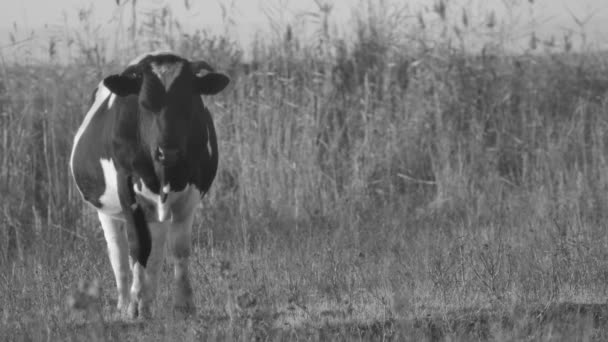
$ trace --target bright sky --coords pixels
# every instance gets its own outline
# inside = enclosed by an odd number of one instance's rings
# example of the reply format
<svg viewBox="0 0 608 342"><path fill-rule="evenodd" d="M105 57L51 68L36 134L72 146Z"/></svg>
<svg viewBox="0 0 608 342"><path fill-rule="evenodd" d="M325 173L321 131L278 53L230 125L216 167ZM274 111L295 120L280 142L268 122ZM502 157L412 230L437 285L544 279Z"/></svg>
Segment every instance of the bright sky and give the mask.
<svg viewBox="0 0 608 342"><path fill-rule="evenodd" d="M137 5L140 21L144 12L157 10L170 2L174 18L178 18L185 30L190 32L198 28L217 33L228 31L237 40L246 45L250 42L255 32L261 30L269 31L270 23L281 26L289 22L297 29L301 27L319 25L313 16L303 14L319 12L316 2L332 3L332 29L340 34L348 34L348 22L354 11L364 11L367 1L380 4L380 0L214 0L138 0ZM469 21L483 22L493 10L496 14L496 19L514 34L522 37L520 45L529 40L529 33L534 28L540 38L548 38L553 34L560 43L564 32L572 31L576 42L580 44L580 33L585 31L587 42L592 48L608 48L608 0L447 0L448 4L453 8L451 21L462 23L462 7L467 8ZM91 8L93 29L110 38L124 34L125 28L130 19L130 12L123 9L123 29L119 24L119 7L114 0L1 0L0 5L0 55L14 50L9 37L11 33L17 41L30 37L33 32L35 38L22 46L35 43L46 47L50 36L64 37L67 30L83 29L78 20L79 9ZM384 0L389 6L406 7L413 25L417 23L416 14L421 11L428 20L438 17L431 11L434 0ZM222 3L226 7L230 22L226 23L222 17ZM505 4L513 4L512 10L507 10ZM123 5L130 0L119 0Z"/></svg>

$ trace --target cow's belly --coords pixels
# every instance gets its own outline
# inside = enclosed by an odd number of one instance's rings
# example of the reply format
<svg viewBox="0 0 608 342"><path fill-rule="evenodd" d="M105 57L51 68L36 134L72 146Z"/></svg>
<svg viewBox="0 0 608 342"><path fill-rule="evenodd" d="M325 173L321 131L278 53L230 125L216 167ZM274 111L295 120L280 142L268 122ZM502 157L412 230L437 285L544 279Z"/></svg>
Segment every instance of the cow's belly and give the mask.
<svg viewBox="0 0 608 342"><path fill-rule="evenodd" d="M151 222L162 222L179 220L189 215L196 207L200 202L200 193L195 186L188 184L183 191L176 192L170 191L165 201L161 201L161 196L148 189L144 183L140 181L141 182L133 185L136 196L136 200L145 213L146 221ZM124 217L118 196L117 179L116 169L112 160L102 159L99 161L104 175L105 189L98 201L101 205L97 209L103 213L118 219L124 220Z"/></svg>

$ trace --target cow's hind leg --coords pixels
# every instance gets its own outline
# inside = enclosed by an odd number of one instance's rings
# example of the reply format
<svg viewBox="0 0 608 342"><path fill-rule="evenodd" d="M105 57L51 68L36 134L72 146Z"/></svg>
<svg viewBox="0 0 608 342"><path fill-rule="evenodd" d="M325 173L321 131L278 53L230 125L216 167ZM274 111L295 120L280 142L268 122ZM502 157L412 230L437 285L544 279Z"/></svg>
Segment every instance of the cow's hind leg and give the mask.
<svg viewBox="0 0 608 342"><path fill-rule="evenodd" d="M170 231L169 244L170 251L174 264L174 279L175 283L174 306L175 310L185 314L194 314L196 310L193 300L193 292L189 277L188 264L191 251L191 234L194 215L194 210L191 211L178 220L174 221Z"/></svg>
<svg viewBox="0 0 608 342"><path fill-rule="evenodd" d="M128 251L128 246L126 232L124 228L124 222L113 218L98 210L98 215L104 234L107 243L109 258L115 277L118 294L118 301L117 306L119 311L124 311L127 307L129 300L128 278L129 276Z"/></svg>
<svg viewBox="0 0 608 342"><path fill-rule="evenodd" d="M140 316L144 318L151 318L151 309L155 299L161 269L165 253L165 246L167 229L167 225L163 223L148 223L149 228L152 241L152 246L150 255L145 268L137 262L132 265L133 271L133 283L131 289L131 296L132 300L129 309L129 315L133 318Z"/></svg>

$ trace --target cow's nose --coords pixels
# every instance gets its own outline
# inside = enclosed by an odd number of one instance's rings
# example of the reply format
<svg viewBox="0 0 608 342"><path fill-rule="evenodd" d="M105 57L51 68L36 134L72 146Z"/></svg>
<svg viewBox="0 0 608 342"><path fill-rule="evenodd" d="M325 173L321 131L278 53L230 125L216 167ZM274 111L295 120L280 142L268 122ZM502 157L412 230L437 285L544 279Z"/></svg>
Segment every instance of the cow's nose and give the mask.
<svg viewBox="0 0 608 342"><path fill-rule="evenodd" d="M157 149L156 154L156 160L162 164L165 165L173 165L178 160L179 154L179 150L177 149L163 148L159 146Z"/></svg>

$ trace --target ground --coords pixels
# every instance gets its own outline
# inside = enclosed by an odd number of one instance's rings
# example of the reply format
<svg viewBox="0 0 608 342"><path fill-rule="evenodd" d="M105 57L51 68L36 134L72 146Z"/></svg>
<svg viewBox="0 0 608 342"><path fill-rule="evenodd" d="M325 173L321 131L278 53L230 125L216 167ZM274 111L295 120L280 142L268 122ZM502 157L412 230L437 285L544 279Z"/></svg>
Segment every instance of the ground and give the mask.
<svg viewBox="0 0 608 342"><path fill-rule="evenodd" d="M601 240L590 239L596 229L589 225L579 232L579 242L569 239L570 245L560 244L560 240L539 239L550 226L539 226L523 239L515 235L494 235L485 227L483 232L489 240L478 245L475 239L449 238L440 228L455 218L448 216L444 222L434 216L400 220L396 213L392 224L385 222L367 234L365 228L387 212L373 214L351 230L324 231L318 227L299 226L300 232L278 234L270 227L267 232L252 230L247 245L216 236L212 247L208 237L215 230L202 228L207 224L203 216L197 219L198 232L193 239L192 275L198 312L193 316L185 317L171 310L171 265L165 262L154 318L146 321L128 319L115 312L116 297L113 278L100 229L86 230L86 240L77 238L59 248L41 248L3 268L1 333L4 340L117 340L154 341L177 340L188 341L211 340L388 340L397 341L484 340L599 341L608 337L608 306L602 302L606 288L602 281L605 271L589 267L603 253ZM575 255L580 248L587 248L587 253Z"/></svg>

